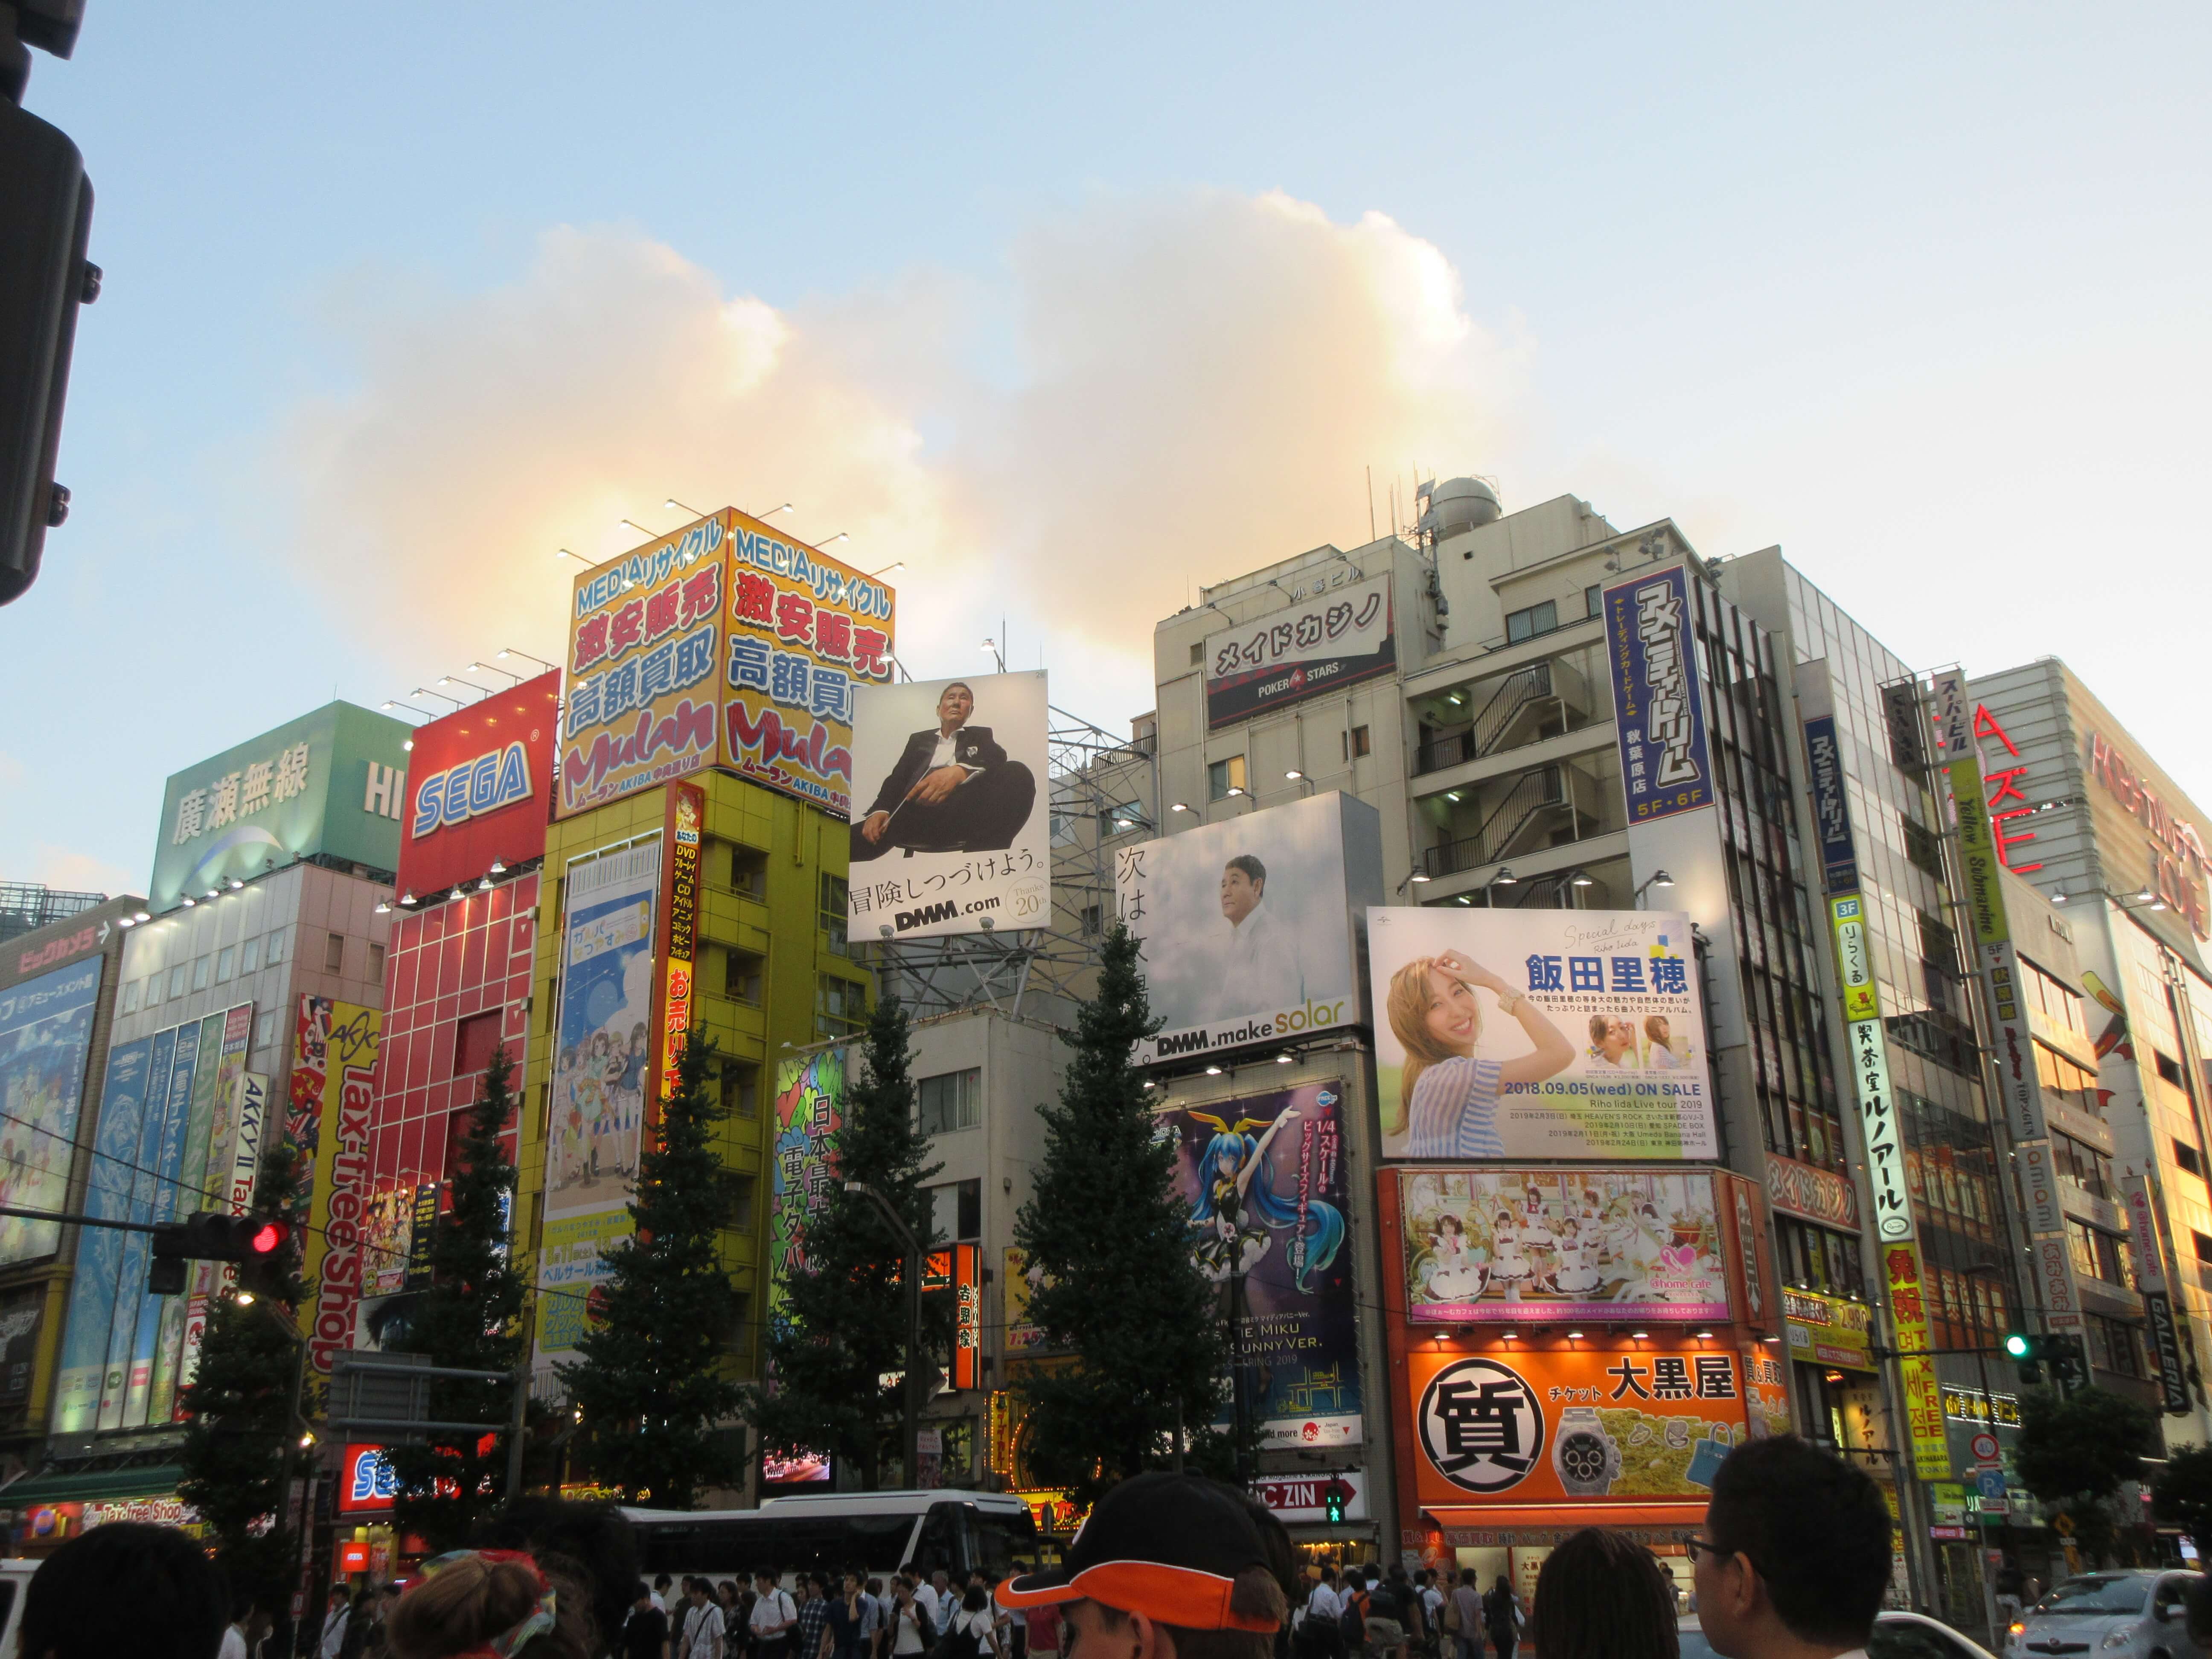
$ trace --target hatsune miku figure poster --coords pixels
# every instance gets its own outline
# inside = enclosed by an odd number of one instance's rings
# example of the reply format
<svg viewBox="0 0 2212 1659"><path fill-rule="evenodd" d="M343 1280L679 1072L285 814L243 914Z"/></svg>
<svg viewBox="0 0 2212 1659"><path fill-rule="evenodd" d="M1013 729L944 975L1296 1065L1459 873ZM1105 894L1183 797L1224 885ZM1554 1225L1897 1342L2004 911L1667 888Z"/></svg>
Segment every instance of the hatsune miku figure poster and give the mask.
<svg viewBox="0 0 2212 1659"><path fill-rule="evenodd" d="M1194 1262L1214 1283L1242 1282L1241 1346L1265 1446L1356 1444L1359 1436L1361 1394L1346 1215L1341 1086L1333 1081L1162 1114L1160 1133L1176 1139L1179 1154L1177 1190L1189 1206L1189 1243Z"/></svg>

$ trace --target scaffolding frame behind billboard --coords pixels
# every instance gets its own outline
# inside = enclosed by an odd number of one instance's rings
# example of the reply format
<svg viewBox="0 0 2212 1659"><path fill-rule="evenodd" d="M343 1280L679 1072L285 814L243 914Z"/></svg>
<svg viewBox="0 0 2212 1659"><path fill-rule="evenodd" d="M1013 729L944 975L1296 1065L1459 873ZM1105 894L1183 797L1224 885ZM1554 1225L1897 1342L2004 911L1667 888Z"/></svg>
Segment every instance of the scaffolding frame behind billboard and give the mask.
<svg viewBox="0 0 2212 1659"><path fill-rule="evenodd" d="M1018 1018L1025 1011L1072 1024L1074 1006L1094 993L1103 940L1115 913L1112 847L1160 834L1161 806L1155 735L1147 729L1119 738L1086 719L1048 703L1048 790L1052 830L1051 925L1047 927L889 941L852 941L854 956L875 969L882 993L896 993L915 1018L983 1006Z"/></svg>

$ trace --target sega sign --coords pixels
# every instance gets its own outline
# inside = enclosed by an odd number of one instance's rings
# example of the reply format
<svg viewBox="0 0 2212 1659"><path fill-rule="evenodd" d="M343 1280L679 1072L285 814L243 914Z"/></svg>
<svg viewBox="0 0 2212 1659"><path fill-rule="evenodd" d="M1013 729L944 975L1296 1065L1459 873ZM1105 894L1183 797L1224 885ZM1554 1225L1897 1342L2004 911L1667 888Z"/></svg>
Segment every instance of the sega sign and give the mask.
<svg viewBox="0 0 2212 1659"><path fill-rule="evenodd" d="M542 856L550 809L550 775L559 724L560 673L556 670L488 696L416 729L407 780L410 794L403 816L398 875L401 890L426 896L464 883L472 885L498 862L513 866Z"/></svg>
<svg viewBox="0 0 2212 1659"><path fill-rule="evenodd" d="M528 799L532 793L531 769L525 745L519 740L424 779L418 787L411 835L418 840L440 830Z"/></svg>
<svg viewBox="0 0 2212 1659"><path fill-rule="evenodd" d="M337 1509L342 1512L389 1510L394 1507L398 1488L398 1478L381 1445L348 1445L342 1462L337 1492Z"/></svg>

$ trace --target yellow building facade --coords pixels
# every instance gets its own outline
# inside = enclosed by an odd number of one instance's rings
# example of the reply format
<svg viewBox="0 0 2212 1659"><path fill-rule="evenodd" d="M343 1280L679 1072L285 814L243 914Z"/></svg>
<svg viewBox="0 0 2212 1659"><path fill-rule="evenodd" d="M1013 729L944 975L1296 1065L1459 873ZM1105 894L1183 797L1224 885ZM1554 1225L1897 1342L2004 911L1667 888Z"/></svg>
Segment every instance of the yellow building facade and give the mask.
<svg viewBox="0 0 2212 1659"><path fill-rule="evenodd" d="M736 1376L757 1376L768 1296L766 1240L771 1200L774 1116L770 1097L778 1057L860 1028L871 997L871 975L846 954L845 890L848 842L846 825L802 801L711 768L684 781L705 793L698 870L691 1018L729 1062L722 1085L721 1157L740 1183L722 1255L742 1304L730 1354ZM577 1153L556 1125L574 1109L561 1091L562 984L574 912L586 929L597 878L584 872L611 858L647 866L669 821L668 784L554 822L549 832L530 1018L532 1052L546 1055L519 1140L517 1238L526 1249L529 1281L538 1287L532 1324L541 1394L559 1397L553 1366L567 1358L587 1310L595 1248L629 1231L615 1203L623 1171L593 1176L605 1185L596 1218L573 1215Z"/></svg>

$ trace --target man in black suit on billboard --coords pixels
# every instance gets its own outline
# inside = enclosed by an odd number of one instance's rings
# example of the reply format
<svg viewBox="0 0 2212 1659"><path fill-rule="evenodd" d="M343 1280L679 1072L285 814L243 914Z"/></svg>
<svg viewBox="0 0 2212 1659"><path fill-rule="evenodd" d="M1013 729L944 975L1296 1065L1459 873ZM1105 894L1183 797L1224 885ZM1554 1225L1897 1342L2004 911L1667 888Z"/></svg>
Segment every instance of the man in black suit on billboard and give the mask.
<svg viewBox="0 0 2212 1659"><path fill-rule="evenodd" d="M1036 781L1028 766L1009 759L988 727L966 726L975 703L973 691L964 682L948 684L938 701L939 728L915 732L866 814L850 828L852 861L873 860L896 847L912 852L981 851L1006 848L1030 817L1036 794Z"/></svg>

